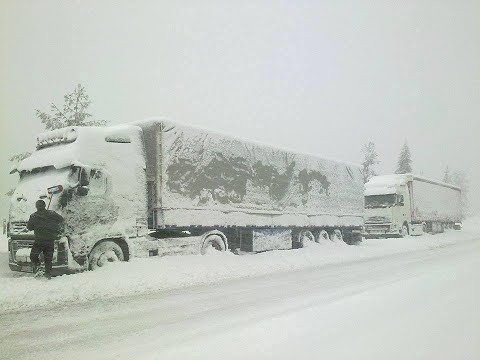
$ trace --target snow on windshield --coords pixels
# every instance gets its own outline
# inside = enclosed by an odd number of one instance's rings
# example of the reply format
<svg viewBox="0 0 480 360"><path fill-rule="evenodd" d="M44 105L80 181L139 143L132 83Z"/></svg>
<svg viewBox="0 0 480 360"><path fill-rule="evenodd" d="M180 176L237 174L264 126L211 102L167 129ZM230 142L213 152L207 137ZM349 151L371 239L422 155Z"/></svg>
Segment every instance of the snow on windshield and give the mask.
<svg viewBox="0 0 480 360"><path fill-rule="evenodd" d="M71 168L56 169L52 166L49 167L37 168L30 172L24 171L20 172L20 180L11 199L10 216L10 221L26 221L31 213L35 212L35 202L39 199L44 199L48 205L48 197L47 188L61 184L65 188L71 186L72 179L71 174ZM55 195L52 200L51 208L55 207L58 200Z"/></svg>
<svg viewBox="0 0 480 360"><path fill-rule="evenodd" d="M384 194L382 195L374 195L366 196L365 199L365 207L368 208L377 208L393 206L395 203L396 198L395 194Z"/></svg>

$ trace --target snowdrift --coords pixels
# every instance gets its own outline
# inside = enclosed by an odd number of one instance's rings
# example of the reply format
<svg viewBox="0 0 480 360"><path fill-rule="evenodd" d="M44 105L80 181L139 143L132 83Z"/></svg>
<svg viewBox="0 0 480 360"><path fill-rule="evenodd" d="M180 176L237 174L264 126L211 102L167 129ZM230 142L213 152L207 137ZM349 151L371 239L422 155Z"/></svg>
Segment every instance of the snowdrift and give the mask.
<svg viewBox="0 0 480 360"><path fill-rule="evenodd" d="M237 256L230 253L214 253L210 255L175 256L145 259L137 258L127 263L116 263L111 266L94 271L58 277L51 280L36 279L30 274L11 272L8 268L6 246L2 246L0 276L0 313L19 311L41 307L53 307L72 303L148 293L205 284L210 284L238 278L259 276L279 272L284 272L333 264L339 264L412 251L434 249L455 244L462 241L480 241L480 218L465 222L464 230L459 232L451 230L442 234L398 239L369 239L356 246L349 246L342 242L313 243L307 248L285 251L274 251L255 255ZM6 244L6 239L2 239L2 244Z"/></svg>

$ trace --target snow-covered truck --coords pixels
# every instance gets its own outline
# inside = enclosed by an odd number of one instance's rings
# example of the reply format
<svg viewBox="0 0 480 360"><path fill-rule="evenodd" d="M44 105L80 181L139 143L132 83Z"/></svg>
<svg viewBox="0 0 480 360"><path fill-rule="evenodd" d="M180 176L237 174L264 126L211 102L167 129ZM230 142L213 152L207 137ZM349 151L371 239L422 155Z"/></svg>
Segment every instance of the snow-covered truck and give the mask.
<svg viewBox="0 0 480 360"><path fill-rule="evenodd" d="M69 127L41 134L37 139L37 150L17 166L20 180L11 200L8 231L11 270L30 271L29 254L34 235L25 228L28 217L35 209L35 200L43 199L65 219L66 236L55 243L53 271L59 273L102 266L111 261L128 260L135 256L155 256L179 253L204 253L211 249L223 251L229 249L238 253L302 247L310 241L339 240L351 243L361 240L364 214L363 183L360 168L355 165L292 152L158 119L110 127Z"/></svg>
<svg viewBox="0 0 480 360"><path fill-rule="evenodd" d="M420 235L425 232L437 233L443 232L445 228L460 229L462 220L461 189L455 186L410 174L393 174L395 175L374 176L365 185L365 229L366 235L371 237L380 236L393 236Z"/></svg>

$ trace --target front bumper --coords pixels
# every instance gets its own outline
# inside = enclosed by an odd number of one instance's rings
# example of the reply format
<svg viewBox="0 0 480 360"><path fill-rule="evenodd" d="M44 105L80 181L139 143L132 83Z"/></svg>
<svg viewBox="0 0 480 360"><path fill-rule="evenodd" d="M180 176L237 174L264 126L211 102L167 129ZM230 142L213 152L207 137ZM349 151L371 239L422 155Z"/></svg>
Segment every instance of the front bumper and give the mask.
<svg viewBox="0 0 480 360"><path fill-rule="evenodd" d="M28 239L8 239L9 259L9 266L12 271L27 272L33 272L32 264L29 257L30 249L32 248L34 240ZM67 274L75 271L70 270L74 267L68 262L73 260L68 245L68 241L65 239L55 240L52 264L52 276ZM43 255L42 253L39 260L43 263Z"/></svg>
<svg viewBox="0 0 480 360"><path fill-rule="evenodd" d="M367 224L369 223L365 224L365 237L369 238L382 237L395 237L400 236L401 232L401 230L396 228L391 223L383 224Z"/></svg>
<svg viewBox="0 0 480 360"><path fill-rule="evenodd" d="M31 263L17 263L11 262L10 261L9 266L12 271L15 271L31 273L33 272L32 265ZM69 265L53 265L51 275L53 276L57 276L67 274L72 272L68 266Z"/></svg>

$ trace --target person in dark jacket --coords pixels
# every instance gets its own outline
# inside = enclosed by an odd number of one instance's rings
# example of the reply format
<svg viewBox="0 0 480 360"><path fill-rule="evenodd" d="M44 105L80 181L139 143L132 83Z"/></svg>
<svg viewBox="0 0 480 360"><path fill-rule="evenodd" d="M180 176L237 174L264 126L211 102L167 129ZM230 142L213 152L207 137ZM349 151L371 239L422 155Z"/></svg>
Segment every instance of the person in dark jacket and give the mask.
<svg viewBox="0 0 480 360"><path fill-rule="evenodd" d="M36 203L36 207L37 211L31 215L27 224L27 228L34 231L35 240L30 254L30 258L32 262L34 274L38 271L40 263L39 258L40 253L43 252L45 263L45 275L49 280L51 277L52 263L54 248L54 241L60 238L63 231L63 224L64 220L62 216L51 210L47 210L45 202L39 199Z"/></svg>

